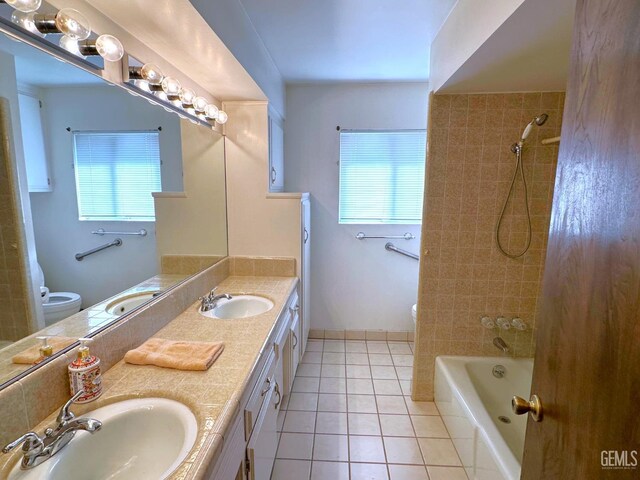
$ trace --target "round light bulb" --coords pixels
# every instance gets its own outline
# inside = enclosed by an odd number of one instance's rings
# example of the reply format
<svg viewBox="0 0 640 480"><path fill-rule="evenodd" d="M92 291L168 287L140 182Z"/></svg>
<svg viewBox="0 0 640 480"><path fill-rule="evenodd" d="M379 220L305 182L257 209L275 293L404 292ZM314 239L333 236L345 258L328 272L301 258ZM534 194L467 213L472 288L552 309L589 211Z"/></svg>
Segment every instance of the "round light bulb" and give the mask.
<svg viewBox="0 0 640 480"><path fill-rule="evenodd" d="M196 95L195 91L189 88L183 88L180 93L180 100L182 104L183 105L188 106L193 105L193 102L196 97Z"/></svg>
<svg viewBox="0 0 640 480"><path fill-rule="evenodd" d="M161 85L163 90L168 97L178 97L181 90L181 85L178 80L171 77L165 77L162 81Z"/></svg>
<svg viewBox="0 0 640 480"><path fill-rule="evenodd" d="M216 120L218 117L219 111L218 107L212 104L208 104L205 108L205 112L204 110L205 116L209 119Z"/></svg>
<svg viewBox="0 0 640 480"><path fill-rule="evenodd" d="M142 78L151 84L158 85L162 83L164 76L159 68L153 64L149 63L142 66L140 70L140 74Z"/></svg>
<svg viewBox="0 0 640 480"><path fill-rule="evenodd" d="M135 80L134 83L137 87L146 92L150 92L151 90L149 84L149 82L145 80Z"/></svg>
<svg viewBox="0 0 640 480"><path fill-rule="evenodd" d="M40 8L42 0L5 0L7 4L11 6L15 9L19 11L29 13L34 12Z"/></svg>
<svg viewBox="0 0 640 480"><path fill-rule="evenodd" d="M78 40L83 40L88 38L91 33L91 29L89 21L79 12L77 10L70 8L63 8L55 15L55 25L61 33Z"/></svg>
<svg viewBox="0 0 640 480"><path fill-rule="evenodd" d="M204 97L198 96L193 101L193 106L196 112L204 112L208 104L208 102Z"/></svg>
<svg viewBox="0 0 640 480"><path fill-rule="evenodd" d="M105 34L99 36L96 40L95 45L98 52L106 61L116 62L122 59L124 55L124 48L121 42L115 37L111 35Z"/></svg>
<svg viewBox="0 0 640 480"><path fill-rule="evenodd" d="M168 97L166 93L164 91L160 91L156 93L156 96L160 99L166 101L168 101Z"/></svg>
<svg viewBox="0 0 640 480"><path fill-rule="evenodd" d="M34 13L26 13L15 9L11 16L11 21L15 24L32 33L40 37L45 37L37 28L34 21Z"/></svg>
<svg viewBox="0 0 640 480"><path fill-rule="evenodd" d="M225 124L227 122L228 118L228 114L225 114L227 113L223 111L219 111L218 114L217 123L221 124Z"/></svg>
<svg viewBox="0 0 640 480"><path fill-rule="evenodd" d="M64 35L60 38L59 43L60 47L73 54L80 57L85 58L80 51L77 39L71 37L66 35Z"/></svg>

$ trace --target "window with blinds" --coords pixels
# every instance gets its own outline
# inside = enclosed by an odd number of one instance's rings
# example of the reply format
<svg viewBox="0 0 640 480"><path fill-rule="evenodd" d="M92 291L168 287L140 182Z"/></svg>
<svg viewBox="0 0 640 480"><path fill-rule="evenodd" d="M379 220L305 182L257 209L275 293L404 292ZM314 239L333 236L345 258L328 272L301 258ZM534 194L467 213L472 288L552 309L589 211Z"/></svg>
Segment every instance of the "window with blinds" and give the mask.
<svg viewBox="0 0 640 480"><path fill-rule="evenodd" d="M161 176L159 144L159 135L158 131L94 132L73 132L74 146L74 159L79 219L86 221L155 221L154 201L151 193L161 191Z"/></svg>
<svg viewBox="0 0 640 480"><path fill-rule="evenodd" d="M339 223L346 224L421 224L422 212L426 150L426 130L369 131L341 130L340 135Z"/></svg>

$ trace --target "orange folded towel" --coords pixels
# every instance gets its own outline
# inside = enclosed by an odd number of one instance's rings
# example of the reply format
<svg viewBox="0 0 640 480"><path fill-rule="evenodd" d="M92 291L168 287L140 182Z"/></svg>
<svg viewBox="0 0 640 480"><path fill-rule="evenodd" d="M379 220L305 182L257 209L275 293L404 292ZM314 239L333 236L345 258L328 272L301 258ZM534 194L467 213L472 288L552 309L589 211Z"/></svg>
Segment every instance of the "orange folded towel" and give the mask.
<svg viewBox="0 0 640 480"><path fill-rule="evenodd" d="M39 350L40 348L40 344L36 344L13 356L11 360L13 364L33 364L40 360L41 355ZM68 346L77 340L76 338L64 337L48 337L48 344L53 348L53 354Z"/></svg>
<svg viewBox="0 0 640 480"><path fill-rule="evenodd" d="M151 338L137 348L126 353L124 359L127 363L139 365L154 365L160 367L182 370L199 371L207 370L211 366L224 350L224 343L217 342L174 341L155 338Z"/></svg>

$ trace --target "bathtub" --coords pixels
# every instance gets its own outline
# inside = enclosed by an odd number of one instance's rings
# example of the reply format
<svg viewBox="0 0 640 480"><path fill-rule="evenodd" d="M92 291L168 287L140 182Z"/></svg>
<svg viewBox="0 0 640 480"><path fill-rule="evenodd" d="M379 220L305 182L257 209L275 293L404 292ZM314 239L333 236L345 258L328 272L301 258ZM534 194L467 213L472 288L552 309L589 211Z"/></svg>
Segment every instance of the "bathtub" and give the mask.
<svg viewBox="0 0 640 480"><path fill-rule="evenodd" d="M435 375L435 401L469 478L475 480L519 480L520 474L527 415L517 416L511 412L511 399L513 395L529 398L534 360L496 357L440 356L436 358ZM494 376L493 370L496 365L504 367L504 375L501 379Z"/></svg>

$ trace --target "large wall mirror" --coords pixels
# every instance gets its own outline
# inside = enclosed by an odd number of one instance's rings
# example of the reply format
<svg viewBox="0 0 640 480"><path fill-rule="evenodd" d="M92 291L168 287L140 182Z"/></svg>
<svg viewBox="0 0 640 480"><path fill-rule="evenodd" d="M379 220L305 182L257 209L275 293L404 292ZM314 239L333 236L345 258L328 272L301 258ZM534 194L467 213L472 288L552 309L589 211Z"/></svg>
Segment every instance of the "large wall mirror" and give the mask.
<svg viewBox="0 0 640 480"><path fill-rule="evenodd" d="M209 128L194 124L81 69L0 33L0 286L0 385L37 363L39 338L44 336L57 351L111 323L191 275L227 256L227 245L224 158L224 137Z"/></svg>

